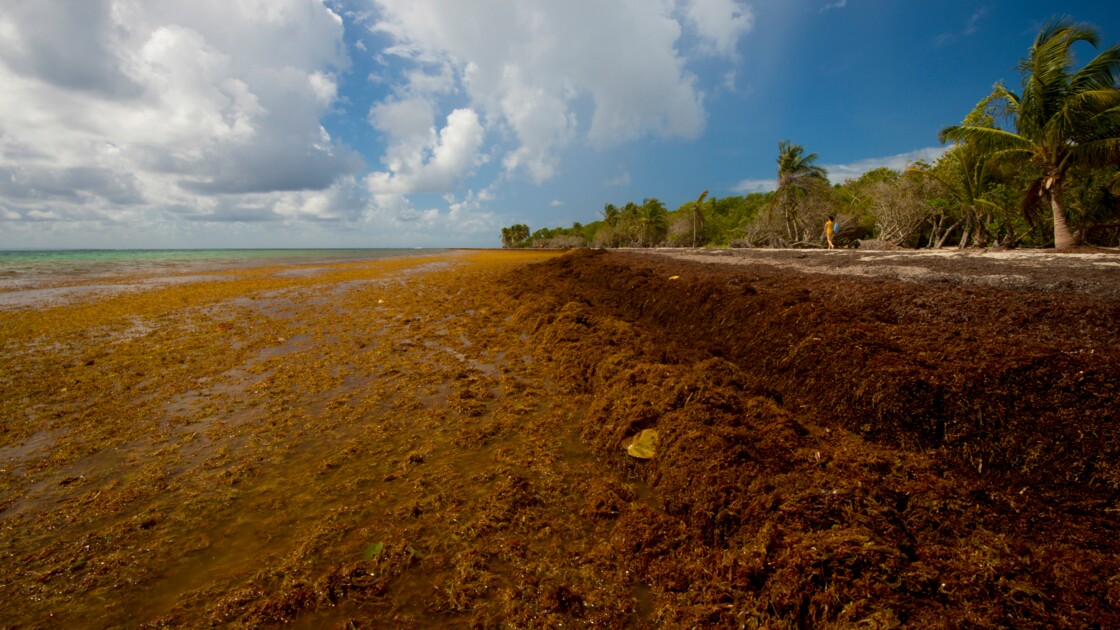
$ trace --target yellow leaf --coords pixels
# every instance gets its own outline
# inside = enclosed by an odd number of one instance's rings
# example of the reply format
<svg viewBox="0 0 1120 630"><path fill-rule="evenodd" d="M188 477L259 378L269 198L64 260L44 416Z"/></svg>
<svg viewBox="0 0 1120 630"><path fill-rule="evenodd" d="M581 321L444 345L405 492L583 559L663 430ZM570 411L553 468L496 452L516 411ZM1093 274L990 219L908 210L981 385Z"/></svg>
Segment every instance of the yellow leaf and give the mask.
<svg viewBox="0 0 1120 630"><path fill-rule="evenodd" d="M627 454L633 457L643 459L651 459L655 453L655 449L658 437L658 432L654 429L644 429L637 435L630 439L626 448Z"/></svg>

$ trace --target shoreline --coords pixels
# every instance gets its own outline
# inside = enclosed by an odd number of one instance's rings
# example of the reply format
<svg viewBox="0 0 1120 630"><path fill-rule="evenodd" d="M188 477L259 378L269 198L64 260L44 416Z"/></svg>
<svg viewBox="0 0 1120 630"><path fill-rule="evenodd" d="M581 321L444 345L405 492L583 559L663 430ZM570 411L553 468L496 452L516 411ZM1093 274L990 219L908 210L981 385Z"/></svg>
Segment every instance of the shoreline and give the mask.
<svg viewBox="0 0 1120 630"><path fill-rule="evenodd" d="M378 260L441 256L455 257L456 249L441 249L424 252L409 250L386 250L400 253L390 256L341 260L308 261L304 260L231 260L220 263L192 261L188 263L172 261L155 266L131 267L123 263L124 269L113 271L96 271L82 270L75 273L55 270L49 273L31 274L32 278L0 279L0 309L45 308L72 304L84 298L94 299L109 297L123 292L148 290L168 284L214 282L253 276L257 270L266 269L273 275L321 273L348 267L360 266ZM291 250L300 252L316 250Z"/></svg>

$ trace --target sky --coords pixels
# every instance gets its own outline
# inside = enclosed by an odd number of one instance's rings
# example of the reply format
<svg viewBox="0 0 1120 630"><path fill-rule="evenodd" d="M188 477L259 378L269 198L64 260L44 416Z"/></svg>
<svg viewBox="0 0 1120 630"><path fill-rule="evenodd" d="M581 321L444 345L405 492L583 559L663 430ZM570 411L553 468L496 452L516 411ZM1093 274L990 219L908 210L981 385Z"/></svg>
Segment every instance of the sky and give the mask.
<svg viewBox="0 0 1120 630"><path fill-rule="evenodd" d="M816 154L835 184L882 165L900 169L916 159L935 160L942 151L936 132L961 120L998 80L1019 91L1018 63L1047 19L1061 13L1097 26L1103 48L1120 41L1120 12L1113 1L967 0L161 0L5 0L0 8L0 249L307 247L497 247L501 227L523 222L534 229L593 222L605 204L659 198L672 210L706 190L718 197L773 189L779 141L787 139ZM1079 64L1096 54L1090 46L1078 47Z"/></svg>

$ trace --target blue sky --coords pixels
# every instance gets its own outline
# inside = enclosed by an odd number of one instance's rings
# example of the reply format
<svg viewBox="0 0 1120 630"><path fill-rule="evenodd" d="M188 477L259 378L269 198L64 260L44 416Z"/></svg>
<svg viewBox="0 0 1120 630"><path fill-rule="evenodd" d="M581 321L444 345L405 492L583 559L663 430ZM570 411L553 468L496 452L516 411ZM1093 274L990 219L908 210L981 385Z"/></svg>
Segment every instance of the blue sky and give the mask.
<svg viewBox="0 0 1120 630"><path fill-rule="evenodd" d="M882 165L901 168L916 158L936 159L938 129L957 122L1000 80L1018 89L1017 63L1046 19L1060 13L1097 25L1104 46L1120 41L1120 13L1113 2L993 0L299 0L189 0L152 3L139 0L39 0L0 9L0 228L0 248L497 246L501 226L526 222L532 229L592 221L604 204L658 197L672 209L706 189L718 197L771 188L778 142L787 138L815 153L836 182ZM1083 46L1081 63L1094 53Z"/></svg>

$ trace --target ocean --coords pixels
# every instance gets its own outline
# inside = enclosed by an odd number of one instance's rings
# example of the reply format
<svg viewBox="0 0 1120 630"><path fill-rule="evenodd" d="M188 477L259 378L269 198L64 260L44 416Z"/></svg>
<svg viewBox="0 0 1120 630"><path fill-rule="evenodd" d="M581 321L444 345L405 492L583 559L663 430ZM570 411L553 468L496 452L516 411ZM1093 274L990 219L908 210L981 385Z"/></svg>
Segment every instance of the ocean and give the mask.
<svg viewBox="0 0 1120 630"><path fill-rule="evenodd" d="M14 291L34 289L77 281L104 280L140 273L153 275L191 273L250 266L278 264L317 264L438 253L447 250L406 248L378 248L374 249L185 249L167 250L145 249L107 250L46 250L0 251L0 291Z"/></svg>

